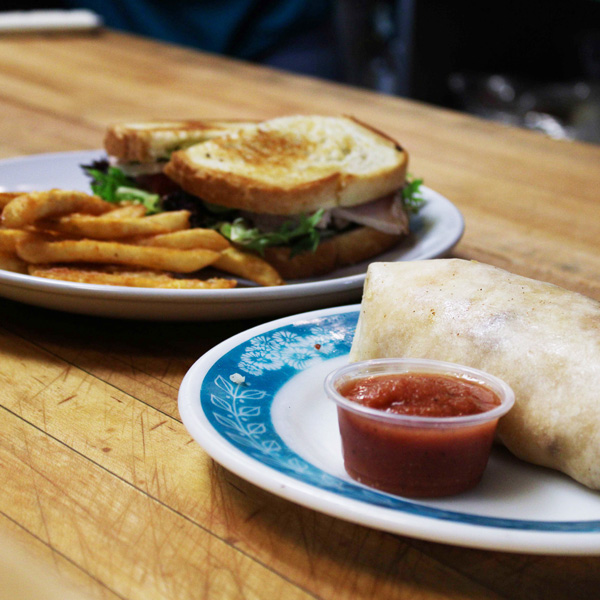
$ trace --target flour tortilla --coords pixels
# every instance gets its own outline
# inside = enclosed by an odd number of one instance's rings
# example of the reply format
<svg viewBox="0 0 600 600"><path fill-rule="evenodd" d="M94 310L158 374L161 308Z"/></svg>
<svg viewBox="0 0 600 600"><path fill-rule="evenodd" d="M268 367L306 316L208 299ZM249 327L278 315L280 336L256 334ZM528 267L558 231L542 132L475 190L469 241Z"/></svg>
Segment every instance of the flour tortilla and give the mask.
<svg viewBox="0 0 600 600"><path fill-rule="evenodd" d="M456 259L439 260L371 264L368 270L359 320L350 355L352 361L389 357L423 357L460 363L484 370L503 379L513 388L516 398L515 407L500 421L497 438L514 454L524 460L561 471L592 489L600 489L600 302L553 285L515 275L501 269L475 262Z"/></svg>

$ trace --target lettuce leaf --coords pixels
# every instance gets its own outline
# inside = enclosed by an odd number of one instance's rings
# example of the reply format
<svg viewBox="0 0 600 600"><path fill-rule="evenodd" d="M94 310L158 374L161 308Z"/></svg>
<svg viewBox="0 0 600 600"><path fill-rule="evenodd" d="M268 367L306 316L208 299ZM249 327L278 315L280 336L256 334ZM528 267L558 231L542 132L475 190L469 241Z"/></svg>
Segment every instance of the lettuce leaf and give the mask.
<svg viewBox="0 0 600 600"><path fill-rule="evenodd" d="M291 257L305 251L315 252L321 238L321 233L316 228L324 213L323 208L310 216L301 215L298 223L286 222L278 230L270 232L262 232L258 229L250 226L244 218L237 218L232 222L221 222L216 229L225 237L234 243L263 255L266 248L272 246L289 246L291 250Z"/></svg>
<svg viewBox="0 0 600 600"><path fill-rule="evenodd" d="M425 198L422 195L421 186L423 183L423 179L415 179L408 175L405 186L402 189L402 199L404 207L409 214L417 214L425 202Z"/></svg>
<svg viewBox="0 0 600 600"><path fill-rule="evenodd" d="M93 192L98 196L111 203L118 203L122 201L134 201L140 203L146 208L147 214L154 214L160 212L160 196L157 194L153 194L137 188L134 180L125 175L120 169L111 166L105 171L88 166L83 166L84 170L93 179L90 185Z"/></svg>
<svg viewBox="0 0 600 600"><path fill-rule="evenodd" d="M333 233L330 231L315 228L326 212L322 209L311 215L303 215L295 222L290 221L283 224L279 229L269 232L263 232L238 215L238 211L199 201L195 199L196 208L204 207L204 213L199 226L214 228L233 243L263 255L266 248L273 246L290 246L292 257L304 251L314 252L323 238ZM81 166L92 179L91 188L94 193L107 201L115 203L127 200L138 202L145 206L148 215L163 211L160 196L136 187L136 182L122 171L105 162ZM409 176L402 191L402 200L405 208L409 214L416 214L425 202L420 189L424 179L416 179Z"/></svg>

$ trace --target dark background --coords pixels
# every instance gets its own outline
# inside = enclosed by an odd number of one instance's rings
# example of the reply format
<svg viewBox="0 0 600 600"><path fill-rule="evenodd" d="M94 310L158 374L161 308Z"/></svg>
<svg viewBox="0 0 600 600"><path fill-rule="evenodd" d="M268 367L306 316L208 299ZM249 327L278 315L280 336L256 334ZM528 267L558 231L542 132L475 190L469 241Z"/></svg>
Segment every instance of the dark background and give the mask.
<svg viewBox="0 0 600 600"><path fill-rule="evenodd" d="M54 8L90 8L103 16L106 26L252 61L299 73L347 83L418 100L541 131L551 136L600 143L600 0L528 0L501 2L476 2L461 0L225 0L221 2L169 0L68 0L50 2L34 1L0 2L0 7L6 10ZM181 16L187 9L198 14L208 6L217 32L221 26L228 42L220 48L204 46L200 31L197 40L184 35ZM226 30L227 12L215 17L214 6L236 9L241 14L234 30ZM153 24L143 17L146 7L164 5L165 23ZM269 31L268 44L260 21L280 22L273 15L281 16L282 31Z"/></svg>

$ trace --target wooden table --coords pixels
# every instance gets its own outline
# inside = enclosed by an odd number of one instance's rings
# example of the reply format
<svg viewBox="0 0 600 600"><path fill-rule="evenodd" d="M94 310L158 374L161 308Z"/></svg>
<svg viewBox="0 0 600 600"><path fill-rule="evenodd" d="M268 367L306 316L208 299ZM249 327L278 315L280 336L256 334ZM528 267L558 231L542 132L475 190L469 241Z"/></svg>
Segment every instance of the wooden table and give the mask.
<svg viewBox="0 0 600 600"><path fill-rule="evenodd" d="M115 599L274 598L445 598L593 598L600 587L600 558L533 556L460 548L397 536L343 522L283 500L244 481L213 462L191 438L180 421L176 403L179 383L193 362L216 343L259 322L235 320L219 323L153 323L75 316L0 299L0 377L2 397L0 428L0 534L30 559L59 574L59 586L75 586L78 597ZM424 177L427 185L451 199L466 217L466 233L452 255L487 262L524 275L550 281L600 299L600 148L584 144L554 141L538 134L486 122L447 110L279 72L110 32L86 36L17 36L0 39L0 157L101 147L104 128L110 121L168 117L269 117L293 113L353 114L396 137L411 153L411 172Z"/></svg>

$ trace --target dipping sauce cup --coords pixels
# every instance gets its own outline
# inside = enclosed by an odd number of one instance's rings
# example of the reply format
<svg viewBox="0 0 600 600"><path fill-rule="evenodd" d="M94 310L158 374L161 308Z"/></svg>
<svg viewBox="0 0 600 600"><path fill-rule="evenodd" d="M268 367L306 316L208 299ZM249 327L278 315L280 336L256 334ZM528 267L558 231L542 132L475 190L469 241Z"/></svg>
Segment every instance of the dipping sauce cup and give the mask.
<svg viewBox="0 0 600 600"><path fill-rule="evenodd" d="M472 488L480 481L488 461L498 421L514 404L514 392L504 381L483 371L447 362L422 359L378 359L348 364L328 375L325 381L326 394L336 403L345 469L352 478L366 485L397 495L416 498L430 498L454 495ZM412 382L396 407L387 408L389 389L398 378ZM480 413L462 414L461 406L473 391L489 400ZM358 385L363 389L372 384L371 406L350 399L348 390ZM442 414L451 416L425 416L429 414ZM426 408L418 408L421 400ZM393 384L386 384L385 379L391 380ZM410 413L399 414L398 410Z"/></svg>

